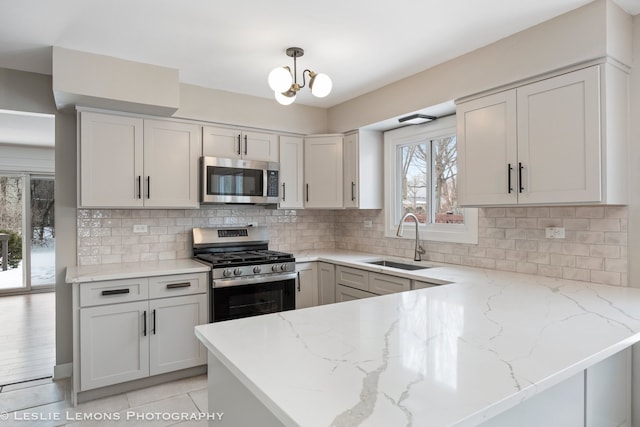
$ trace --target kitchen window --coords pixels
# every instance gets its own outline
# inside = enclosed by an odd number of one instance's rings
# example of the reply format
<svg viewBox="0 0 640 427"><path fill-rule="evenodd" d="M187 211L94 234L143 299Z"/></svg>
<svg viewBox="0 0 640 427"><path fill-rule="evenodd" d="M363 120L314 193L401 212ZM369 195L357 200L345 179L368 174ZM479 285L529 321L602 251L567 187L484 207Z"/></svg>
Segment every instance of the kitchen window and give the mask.
<svg viewBox="0 0 640 427"><path fill-rule="evenodd" d="M387 208L386 223L386 235L394 238L400 220L405 213L410 212L415 214L419 221L420 239L425 240L476 244L478 240L477 223L477 209L464 209L459 207L457 201L457 161L455 116L449 116L424 125L403 127L385 133L385 204ZM405 231L404 237L413 238L411 232ZM413 222L413 218L407 218L406 222Z"/></svg>

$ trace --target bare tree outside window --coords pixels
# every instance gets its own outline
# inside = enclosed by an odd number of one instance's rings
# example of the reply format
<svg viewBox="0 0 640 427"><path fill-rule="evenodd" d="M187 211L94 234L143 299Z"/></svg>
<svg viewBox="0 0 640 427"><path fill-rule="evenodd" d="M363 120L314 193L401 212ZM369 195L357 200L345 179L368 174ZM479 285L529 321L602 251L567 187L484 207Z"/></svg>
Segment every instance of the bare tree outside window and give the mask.
<svg viewBox="0 0 640 427"><path fill-rule="evenodd" d="M32 179L30 187L31 195L31 212L32 242L35 244L43 245L48 237L55 238L55 232L54 225L55 221L54 214L54 181L50 179Z"/></svg>
<svg viewBox="0 0 640 427"><path fill-rule="evenodd" d="M400 155L402 162L401 176L402 188L401 200L403 213L411 212L415 214L421 224L440 223L461 224L465 222L457 203L457 167L456 136L450 136L399 147ZM414 220L409 217L406 221L412 222Z"/></svg>
<svg viewBox="0 0 640 427"><path fill-rule="evenodd" d="M29 289L33 286L52 286L55 282L55 251L54 180L52 176L41 176L26 174L20 175L0 175L0 233L10 235L8 260L9 268L5 271L0 271L0 291L19 289ZM27 222L23 216L25 212L29 215Z"/></svg>

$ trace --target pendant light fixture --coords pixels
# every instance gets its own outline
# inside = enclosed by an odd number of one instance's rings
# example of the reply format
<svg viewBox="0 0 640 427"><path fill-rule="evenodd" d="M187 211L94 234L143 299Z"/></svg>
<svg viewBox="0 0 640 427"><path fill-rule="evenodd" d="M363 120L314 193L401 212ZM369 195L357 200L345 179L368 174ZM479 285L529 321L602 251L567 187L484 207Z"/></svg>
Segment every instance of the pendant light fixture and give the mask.
<svg viewBox="0 0 640 427"><path fill-rule="evenodd" d="M306 74L308 74L309 80L309 87L313 95L321 98L327 96L330 92L332 88L332 82L328 75L321 73L317 73L306 68L302 74L302 86L297 81L297 58L304 56L304 49L297 47L291 47L286 49L286 55L294 59L293 74L288 66L275 68L269 75L268 82L271 89L274 90L276 100L283 105L289 105L294 102L298 91L306 86Z"/></svg>

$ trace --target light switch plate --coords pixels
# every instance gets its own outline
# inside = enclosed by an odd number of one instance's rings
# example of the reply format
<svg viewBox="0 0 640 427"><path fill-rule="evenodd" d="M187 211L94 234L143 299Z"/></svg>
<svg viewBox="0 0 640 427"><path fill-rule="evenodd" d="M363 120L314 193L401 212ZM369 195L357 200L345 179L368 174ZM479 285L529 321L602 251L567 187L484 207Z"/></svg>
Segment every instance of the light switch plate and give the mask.
<svg viewBox="0 0 640 427"><path fill-rule="evenodd" d="M367 228L371 228L372 226L372 221L370 220L365 220L364 223L364 227Z"/></svg>

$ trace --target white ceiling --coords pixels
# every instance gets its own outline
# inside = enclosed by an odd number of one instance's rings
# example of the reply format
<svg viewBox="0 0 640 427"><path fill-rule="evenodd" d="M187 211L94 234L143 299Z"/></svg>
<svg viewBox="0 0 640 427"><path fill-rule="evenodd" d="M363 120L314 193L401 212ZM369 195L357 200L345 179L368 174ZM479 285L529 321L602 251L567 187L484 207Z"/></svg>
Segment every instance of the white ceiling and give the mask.
<svg viewBox="0 0 640 427"><path fill-rule="evenodd" d="M294 2L290 0L237 0L227 1L201 0L0 0L0 67L51 74L51 45L179 69L180 82L268 98L274 96L267 84L267 75L274 67L292 65L292 60L283 53L290 46L302 47L306 54L298 62L299 71L307 68L328 74L333 80L333 92L323 100L314 97L304 88L295 103L328 108L473 50L588 3L590 0L326 0L320 2ZM632 15L640 13L640 0L615 0Z"/></svg>

